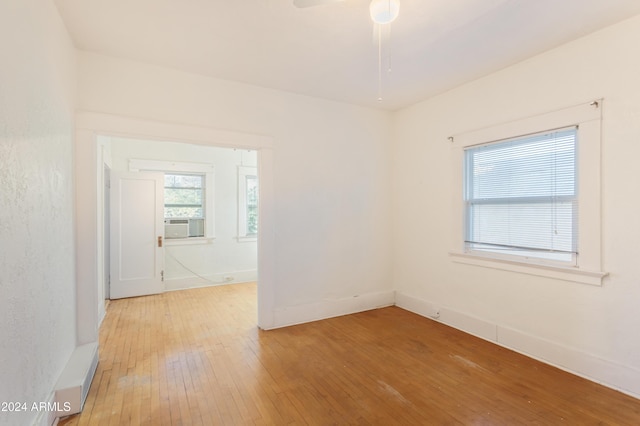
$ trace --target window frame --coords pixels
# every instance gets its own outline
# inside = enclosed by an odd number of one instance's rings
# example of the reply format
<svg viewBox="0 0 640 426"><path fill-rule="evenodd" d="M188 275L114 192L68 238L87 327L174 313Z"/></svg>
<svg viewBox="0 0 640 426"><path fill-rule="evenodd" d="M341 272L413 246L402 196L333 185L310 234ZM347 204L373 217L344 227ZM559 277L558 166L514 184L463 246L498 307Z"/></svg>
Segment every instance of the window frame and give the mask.
<svg viewBox="0 0 640 426"><path fill-rule="evenodd" d="M248 208L246 178L249 176L255 176L259 186L259 179L257 167L249 166L238 166L238 241L257 241L257 233L253 234L247 233L247 206Z"/></svg>
<svg viewBox="0 0 640 426"><path fill-rule="evenodd" d="M167 203L166 196L164 202L165 213L164 220L179 219L204 219L206 224L207 207L206 204L207 199L206 194L207 187L206 182L206 173L185 172L165 171L164 173L165 179L167 175L174 176L197 176L201 178L201 188L175 187L167 187L165 181L164 191L165 189L165 195L167 189L181 190L200 189L202 192L202 202L199 204L169 205L169 208L176 207L198 207L202 209L202 215L190 217L186 216L167 217L166 215Z"/></svg>
<svg viewBox="0 0 640 426"><path fill-rule="evenodd" d="M487 254L491 257L546 265L573 266L577 264L577 251L575 235L577 231L579 201L578 196L578 149L579 145L578 134L579 130L578 126L571 126L566 128L556 129L550 129L532 134L511 137L504 140L492 141L483 144L464 146L464 192L465 202L464 206L465 224L465 253ZM506 205L515 201L519 204L530 206L540 205L542 199L547 197L527 193L516 198L508 197L476 198L472 196L476 181L473 176L475 162L470 160L477 154L482 155L483 151L477 152L478 148L487 152L498 149L503 155L510 149L514 150L507 152L526 153L530 152L521 150L523 144L535 144L535 138L539 141L548 140L548 136L571 130L573 147L571 154L574 171L571 177L573 193L553 196L546 202L570 202L574 204L571 215L571 224L572 246L571 251L566 251L562 253L515 246L503 246L499 250L500 244L478 241L471 241L469 233L474 232L472 209L477 205ZM509 168L514 171L514 176L526 170Z"/></svg>
<svg viewBox="0 0 640 426"><path fill-rule="evenodd" d="M452 148L451 154L454 187L453 210L454 216L450 256L453 262L523 273L594 285L601 285L606 272L602 272L601 234L601 128L603 99L599 99L595 101L473 131L459 134L449 138ZM539 133L546 130L562 128L578 126L577 168L578 216L578 253L576 265L565 265L535 261L524 258L505 258L491 254L465 250L465 228L466 224L464 194L465 187L464 174L464 162L465 148L495 141L516 138L522 135Z"/></svg>
<svg viewBox="0 0 640 426"><path fill-rule="evenodd" d="M205 211L204 215L205 223L205 233L204 237L191 237L168 239L164 241L166 245L202 244L212 242L215 238L215 222L214 199L214 165L205 163L183 162L177 162L157 160L133 159L129 159L129 170L133 172L142 172L147 171L162 172L176 174L197 174L204 175L204 179L205 191L204 195Z"/></svg>

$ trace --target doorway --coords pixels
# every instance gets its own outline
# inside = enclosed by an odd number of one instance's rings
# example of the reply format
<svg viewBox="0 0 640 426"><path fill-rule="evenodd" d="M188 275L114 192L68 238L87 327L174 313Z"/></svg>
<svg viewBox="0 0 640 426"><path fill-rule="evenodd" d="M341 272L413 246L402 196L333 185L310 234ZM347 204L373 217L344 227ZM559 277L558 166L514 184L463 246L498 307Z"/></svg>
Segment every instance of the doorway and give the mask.
<svg viewBox="0 0 640 426"><path fill-rule="evenodd" d="M257 293L258 326L263 329L273 328L275 324L275 282L277 250L275 243L275 201L274 139L270 136L215 129L210 127L194 126L84 111L76 114L75 160L76 190L76 225L77 238L76 255L76 276L77 284L76 301L77 311L76 324L79 344L97 341L99 328L105 314L104 253L104 218L103 197L104 181L102 176L104 164L110 165L108 141L116 136L162 141L170 140L187 142L196 145L255 150L258 158L259 192L259 211L260 223L257 241L259 275Z"/></svg>
<svg viewBox="0 0 640 426"><path fill-rule="evenodd" d="M254 150L196 145L186 143L112 137L110 143L112 168L111 229L111 298L118 298L205 286L258 281L257 255L258 249L257 227L258 153Z"/></svg>

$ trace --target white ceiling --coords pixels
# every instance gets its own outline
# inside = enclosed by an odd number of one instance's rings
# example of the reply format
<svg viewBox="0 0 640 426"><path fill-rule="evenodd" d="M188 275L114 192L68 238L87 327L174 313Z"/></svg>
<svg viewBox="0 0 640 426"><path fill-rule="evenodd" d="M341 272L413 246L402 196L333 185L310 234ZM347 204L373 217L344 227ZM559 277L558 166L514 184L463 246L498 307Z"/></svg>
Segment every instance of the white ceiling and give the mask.
<svg viewBox="0 0 640 426"><path fill-rule="evenodd" d="M141 61L234 81L361 105L394 110L414 103L532 56L603 27L640 13L640 0L401 0L400 15L392 25L390 38L383 43L384 51L391 52L391 72L383 74L382 101L378 101L378 48L368 10L369 0L350 0L304 9L295 8L292 0L54 0L77 47L82 50Z"/></svg>

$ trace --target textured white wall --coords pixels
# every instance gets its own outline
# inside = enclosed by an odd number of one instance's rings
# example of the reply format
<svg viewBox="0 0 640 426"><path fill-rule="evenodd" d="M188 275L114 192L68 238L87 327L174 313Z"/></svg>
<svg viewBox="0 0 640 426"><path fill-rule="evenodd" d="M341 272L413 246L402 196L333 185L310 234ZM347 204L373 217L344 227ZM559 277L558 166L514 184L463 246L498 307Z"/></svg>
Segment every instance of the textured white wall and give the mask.
<svg viewBox="0 0 640 426"><path fill-rule="evenodd" d="M276 242L275 273L274 305L276 310L300 307L299 313L304 316L310 312L305 306L318 304L339 304L345 299L357 302L356 296L380 292L391 294L390 176L389 157L390 113L194 75L174 70L83 52L79 56L79 78L80 108L84 110L175 123L263 135L273 137L274 230ZM285 316L277 325L297 320L292 316Z"/></svg>
<svg viewBox="0 0 640 426"><path fill-rule="evenodd" d="M76 73L75 51L51 0L5 0L0 3L0 162L0 296L0 401L26 402L30 410L32 402L47 401L76 343L73 219L73 156L72 143ZM18 413L0 412L0 424L17 425L31 424L40 413L29 411Z"/></svg>
<svg viewBox="0 0 640 426"><path fill-rule="evenodd" d="M472 318L512 330L537 342L529 353L544 358L542 344L577 356L566 357L564 367L592 376L604 377L608 373L599 367L586 367L580 363L603 364L617 373L606 378L609 384L640 395L640 316L637 309L640 296L640 266L638 254L640 180L637 176L640 133L640 59L636 42L640 39L640 17L636 17L401 111L396 116L394 142L394 281L397 291ZM452 151L447 140L448 136L583 103L604 96L602 152L603 191L603 269L611 274L599 287L453 263L448 254L454 221L452 217L452 196L462 196L461 188L455 186L450 168Z"/></svg>

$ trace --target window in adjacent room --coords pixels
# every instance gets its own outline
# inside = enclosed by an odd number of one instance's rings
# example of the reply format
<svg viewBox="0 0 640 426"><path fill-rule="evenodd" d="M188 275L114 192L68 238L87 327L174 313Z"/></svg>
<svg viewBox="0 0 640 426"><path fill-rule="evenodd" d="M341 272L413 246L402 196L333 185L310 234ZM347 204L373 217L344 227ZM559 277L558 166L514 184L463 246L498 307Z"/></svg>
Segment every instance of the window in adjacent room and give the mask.
<svg viewBox="0 0 640 426"><path fill-rule="evenodd" d="M577 148L577 127L571 127L470 147L465 150L465 250L505 257L518 257L576 265L578 232L577 223L578 213L576 152Z"/></svg>
<svg viewBox="0 0 640 426"><path fill-rule="evenodd" d="M164 195L165 209L165 218L183 218L204 219L205 206L204 201L204 175L178 174L165 173L164 177L165 187Z"/></svg>
<svg viewBox="0 0 640 426"><path fill-rule="evenodd" d="M258 229L258 182L257 169L254 167L240 166L238 169L238 235L241 240L256 240Z"/></svg>
<svg viewBox="0 0 640 426"><path fill-rule="evenodd" d="M214 201L214 168L212 164L155 160L130 159L129 164L129 171L158 171L164 173L164 208L165 238L168 244L176 245L187 244L202 244L209 243L215 238Z"/></svg>
<svg viewBox="0 0 640 426"><path fill-rule="evenodd" d="M167 238L174 238L203 237L205 230L205 215L206 211L205 196L205 175L199 174L164 173L164 208L165 226L169 232ZM175 235L170 234L175 231Z"/></svg>

